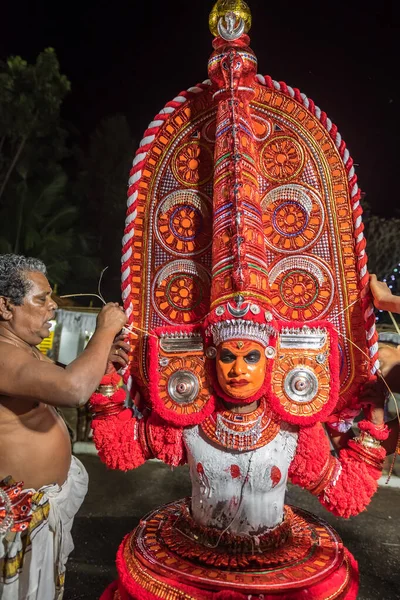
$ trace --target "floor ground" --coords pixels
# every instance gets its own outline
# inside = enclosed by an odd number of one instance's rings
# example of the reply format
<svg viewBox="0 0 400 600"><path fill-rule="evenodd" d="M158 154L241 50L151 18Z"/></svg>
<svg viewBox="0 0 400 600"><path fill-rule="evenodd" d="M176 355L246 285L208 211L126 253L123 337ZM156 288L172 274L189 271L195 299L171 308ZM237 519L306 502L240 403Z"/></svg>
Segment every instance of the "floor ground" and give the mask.
<svg viewBox="0 0 400 600"><path fill-rule="evenodd" d="M114 563L115 553L123 537L136 526L140 518L157 506L190 494L190 487L187 468L183 467L173 470L159 462L151 461L134 471L127 473L108 471L95 455L81 455L80 458L88 470L90 479L89 491L83 506L76 519L73 530L75 549L68 563L66 590L64 600L97 600L103 590L116 576ZM290 486L286 501L312 511L331 523L340 534L345 544L358 560L361 574L361 584L358 600L400 600L400 489L380 487L368 510L357 517L345 521L333 517L321 507L316 499L300 489Z"/></svg>

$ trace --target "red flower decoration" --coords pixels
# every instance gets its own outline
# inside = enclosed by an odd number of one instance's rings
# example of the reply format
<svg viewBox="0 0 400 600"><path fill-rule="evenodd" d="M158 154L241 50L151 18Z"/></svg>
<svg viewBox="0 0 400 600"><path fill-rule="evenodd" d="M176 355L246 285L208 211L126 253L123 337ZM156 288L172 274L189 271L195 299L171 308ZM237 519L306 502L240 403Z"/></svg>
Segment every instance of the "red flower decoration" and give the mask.
<svg viewBox="0 0 400 600"><path fill-rule="evenodd" d="M273 466L271 470L271 472L270 477L274 488L280 481L282 476L281 473L280 469L276 466Z"/></svg>
<svg viewBox="0 0 400 600"><path fill-rule="evenodd" d="M241 472L239 466L235 464L232 464L230 468L231 475L233 479L239 478L241 476Z"/></svg>

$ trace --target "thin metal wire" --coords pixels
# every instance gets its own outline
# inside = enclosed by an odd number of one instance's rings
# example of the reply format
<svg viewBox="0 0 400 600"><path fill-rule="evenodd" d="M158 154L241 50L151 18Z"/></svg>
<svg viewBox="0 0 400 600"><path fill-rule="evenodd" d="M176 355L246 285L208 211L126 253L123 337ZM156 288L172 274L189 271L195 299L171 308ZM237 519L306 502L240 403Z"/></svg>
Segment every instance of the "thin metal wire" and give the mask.
<svg viewBox="0 0 400 600"><path fill-rule="evenodd" d="M251 468L251 464L254 456L254 449L250 454L246 475L243 479L241 486L240 496L238 506L234 515L226 527L221 532L215 544L207 544L207 548L214 549L218 547L224 534L228 531L238 516L242 505L244 493L244 488L248 480ZM180 529L177 526L181 518L181 517L174 523L174 528L178 530L185 538L192 539Z"/></svg>
<svg viewBox="0 0 400 600"><path fill-rule="evenodd" d="M98 294L92 293L80 293L76 294L70 294L58 296L62 299L64 298L83 297L95 297L99 299L104 304L106 304L106 302L103 297L99 296Z"/></svg>
<svg viewBox="0 0 400 600"><path fill-rule="evenodd" d="M103 300L104 304L106 304L106 302L101 292L101 284L103 276L105 272L108 268L108 266L106 266L101 272L98 283L98 293L99 297Z"/></svg>
<svg viewBox="0 0 400 600"><path fill-rule="evenodd" d="M400 330L398 325L392 313L393 312L387 311L393 323L397 333L400 334Z"/></svg>

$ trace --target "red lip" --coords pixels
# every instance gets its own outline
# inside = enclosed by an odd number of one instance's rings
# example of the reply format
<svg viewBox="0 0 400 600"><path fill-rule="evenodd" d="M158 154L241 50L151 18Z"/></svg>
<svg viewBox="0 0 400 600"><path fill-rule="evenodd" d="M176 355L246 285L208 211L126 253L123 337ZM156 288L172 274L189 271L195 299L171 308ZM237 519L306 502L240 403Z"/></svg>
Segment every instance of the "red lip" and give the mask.
<svg viewBox="0 0 400 600"><path fill-rule="evenodd" d="M234 387L241 387L249 384L250 383L246 380L242 379L240 380L230 380L229 382L229 386Z"/></svg>

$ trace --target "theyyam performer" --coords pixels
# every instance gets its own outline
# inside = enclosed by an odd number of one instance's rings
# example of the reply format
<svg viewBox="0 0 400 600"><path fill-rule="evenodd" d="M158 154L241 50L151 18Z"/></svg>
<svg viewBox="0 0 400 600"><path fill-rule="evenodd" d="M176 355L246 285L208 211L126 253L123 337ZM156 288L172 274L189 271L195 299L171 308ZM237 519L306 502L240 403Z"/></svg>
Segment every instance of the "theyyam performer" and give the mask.
<svg viewBox="0 0 400 600"><path fill-rule="evenodd" d="M129 470L155 456L171 466L189 464L193 496L164 506L146 516L123 541L117 555L118 579L104 593L102 599L190 600L355 599L358 591L358 565L331 526L307 512L284 503L287 479L311 492L333 514L347 518L364 510L376 490L385 453L380 443L389 435L379 412L366 410L354 440L345 434L359 410L362 385L374 378L378 364L374 313L367 294L368 276L358 188L352 160L335 124L301 91L257 74L257 59L249 46L250 10L242 0L223 0L216 3L209 18L214 50L208 62L209 79L172 99L150 124L134 160L131 172L123 250L122 285L125 308L133 332L130 364L124 375L134 406L126 408L118 374L108 375L92 398L94 438L101 459L112 468ZM333 456L327 430L342 449Z"/></svg>

